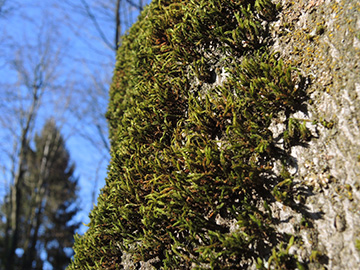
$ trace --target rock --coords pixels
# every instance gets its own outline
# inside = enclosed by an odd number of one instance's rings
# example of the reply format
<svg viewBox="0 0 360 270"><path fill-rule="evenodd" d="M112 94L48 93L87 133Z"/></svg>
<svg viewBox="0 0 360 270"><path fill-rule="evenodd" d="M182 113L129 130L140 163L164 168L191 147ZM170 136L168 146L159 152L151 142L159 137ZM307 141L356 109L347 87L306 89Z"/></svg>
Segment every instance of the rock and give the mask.
<svg viewBox="0 0 360 270"><path fill-rule="evenodd" d="M359 45L360 21L360 5L358 1L287 1L280 1L284 8L279 16L279 21L275 22L273 30L274 45L273 50L279 51L284 59L294 64L303 75L312 79L307 91L311 97L307 107L308 112L305 118L311 122L317 121L312 130L313 137L306 147L298 146L291 149L291 154L296 162L297 171L294 175L296 183L311 187L312 193L306 196L306 208L310 210L304 214L310 216L314 227L308 228L301 226L296 235L302 238L304 242L297 254L304 261L309 260L305 257L314 250L322 249L327 259L322 261L323 265L328 269L357 269L360 264L360 253L355 249L356 239L360 239L360 195L359 191L360 173L359 161L360 145L359 123L360 119L360 54ZM288 34L279 35L279 29L292 28ZM294 212L290 208L286 208L281 215L286 216ZM319 265L311 263L309 269L318 269ZM285 231L292 234L294 230L290 227ZM277 228L282 231L287 226Z"/></svg>

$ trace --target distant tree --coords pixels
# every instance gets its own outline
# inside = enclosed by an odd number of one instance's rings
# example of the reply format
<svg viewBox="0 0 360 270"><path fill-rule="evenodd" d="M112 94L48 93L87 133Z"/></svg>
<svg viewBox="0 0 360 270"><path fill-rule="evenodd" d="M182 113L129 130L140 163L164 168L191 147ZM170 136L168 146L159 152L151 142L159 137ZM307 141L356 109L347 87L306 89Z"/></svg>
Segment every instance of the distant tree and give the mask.
<svg viewBox="0 0 360 270"><path fill-rule="evenodd" d="M133 0L119 0L107 2L95 0L89 2L86 0L80 0L83 9L84 9L86 16L90 19L94 26L98 35L107 47L115 52L115 54L118 49L121 41L121 36L124 29L128 29L134 21L126 19L126 16L130 14L134 8L135 9L140 12L142 11L145 4L145 0L131 1ZM114 27L113 28L114 38L112 42L107 36L104 30L104 26L101 22L101 17L105 17L105 21L110 21ZM91 5L95 6L96 12L94 12L94 8Z"/></svg>
<svg viewBox="0 0 360 270"><path fill-rule="evenodd" d="M35 146L33 150L29 145L24 163L24 173L23 180L19 188L20 193L18 235L16 250L20 251L22 255L17 257L13 260L6 263L6 269L43 269L45 260L52 265L53 269L65 269L72 254L65 249L72 246L73 240L73 235L80 224L72 223L74 216L77 212L76 202L77 180L73 175L75 166L70 161L69 153L65 147L65 143L54 121L50 120L45 125L40 135L36 135L34 141ZM9 201L6 201L2 208L9 209ZM6 250L3 254L8 254L12 251ZM3 262L7 259L3 257Z"/></svg>
<svg viewBox="0 0 360 270"><path fill-rule="evenodd" d="M24 39L23 43L13 47L13 54L8 56L6 67L10 68L5 71L6 76L1 83L3 101L0 105L2 113L0 120L2 141L4 142L1 147L2 157L1 169L4 173L2 192L7 196L2 200L3 206L3 224L4 248L2 264L6 263L6 269L11 270L16 260L16 250L19 246L22 230L21 210L24 198L22 194L28 172L28 156L31 151L30 144L34 139L35 128L39 120L42 108L49 105L49 97L54 98L66 93L64 88L60 88L58 83L60 62L62 62L62 51L55 38L56 34L51 24L44 22L40 25L38 33L32 35L32 39ZM16 75L16 80L12 79L11 74ZM55 112L55 105L51 108ZM62 102L66 101L65 97Z"/></svg>

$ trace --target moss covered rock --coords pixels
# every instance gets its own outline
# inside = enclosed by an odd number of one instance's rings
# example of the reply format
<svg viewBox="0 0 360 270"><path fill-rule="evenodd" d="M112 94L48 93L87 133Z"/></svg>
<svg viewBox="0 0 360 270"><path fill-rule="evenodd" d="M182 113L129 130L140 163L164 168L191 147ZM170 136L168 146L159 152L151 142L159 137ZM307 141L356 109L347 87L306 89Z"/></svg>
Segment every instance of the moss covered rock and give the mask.
<svg viewBox="0 0 360 270"><path fill-rule="evenodd" d="M288 6L276 5L268 0L161 0L155 1L143 11L138 21L124 38L118 53L107 116L109 120L112 156L105 187L101 191L97 205L90 215L91 221L85 236L76 236L75 257L68 269L136 269L143 267L158 269L245 269L256 265L258 269L303 269L307 263L320 260L325 256L319 251L302 257L292 250L292 246L301 245L302 235L278 229L282 217L273 214L275 208L287 207L296 213L306 213L305 198L308 186L294 185L294 175L288 169L292 167L291 148L305 146L314 134L309 131L309 119L300 119L295 113L307 113L308 89L310 82L306 72L294 68L287 53L275 53L273 44L284 44L269 31L279 13L287 10ZM310 227L310 215L305 215L295 225L300 229ZM314 35L322 35L326 29L318 27ZM276 37L285 26L280 24ZM315 38L307 35L304 39L310 40ZM279 55L287 56L284 61Z"/></svg>

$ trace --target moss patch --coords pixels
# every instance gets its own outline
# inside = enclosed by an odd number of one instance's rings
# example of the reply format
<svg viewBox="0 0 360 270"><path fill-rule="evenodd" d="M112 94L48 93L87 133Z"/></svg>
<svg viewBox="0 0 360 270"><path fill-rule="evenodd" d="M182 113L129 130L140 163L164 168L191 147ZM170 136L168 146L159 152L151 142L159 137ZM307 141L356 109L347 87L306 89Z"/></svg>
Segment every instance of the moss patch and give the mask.
<svg viewBox="0 0 360 270"><path fill-rule="evenodd" d="M280 112L287 116L299 109L304 101L304 81L292 67L281 60L278 54L269 52L270 39L267 25L275 18L279 8L267 0L247 1L225 0L194 1L190 0L158 0L144 10L138 22L131 28L118 52L107 116L109 122L112 147L112 157L105 185L98 199L98 204L90 214L91 222L85 236L76 236L75 257L69 269L121 269L123 252L131 254L133 262L153 260L155 269L190 269L194 268L239 269L271 257L270 264L296 267L296 258L287 254L294 238L285 250L281 242L288 243L289 237L275 232L274 227L275 221L268 205L276 200L292 206L295 193L290 175L285 172L275 176L271 168L275 160L288 160L286 152L277 147L272 133L269 129L271 122ZM281 135L287 147L304 142L310 137L305 126L293 119L286 121L287 130Z"/></svg>

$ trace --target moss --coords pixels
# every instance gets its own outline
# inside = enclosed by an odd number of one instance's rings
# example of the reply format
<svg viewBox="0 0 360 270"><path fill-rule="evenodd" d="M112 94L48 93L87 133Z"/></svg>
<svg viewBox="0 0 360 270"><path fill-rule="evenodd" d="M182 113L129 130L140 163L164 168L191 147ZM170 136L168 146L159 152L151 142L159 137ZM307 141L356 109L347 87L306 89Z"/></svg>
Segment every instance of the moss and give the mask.
<svg viewBox="0 0 360 270"><path fill-rule="evenodd" d="M76 237L74 261L68 269L121 269L123 251L129 253L134 261L145 261L157 258L156 269L188 269L192 268L237 269L262 256L269 256L274 246L282 253L283 241L289 238L274 231L274 221L268 207L259 207L259 202L269 205L276 199L291 204L294 192L292 182L285 174L274 176L271 170L274 160L288 158L286 153L277 147L269 127L274 116L281 112L288 116L300 108L305 96L301 86L303 80L289 64L285 64L277 53L270 53L268 49L270 40L266 23L275 19L278 8L268 0L247 1L219 0L201 1L183 0L158 0L144 10L139 20L124 38L117 55L117 61L110 93L110 102L107 114L109 122L112 157L105 185L98 199L98 204L91 213L89 228L85 235ZM306 126L288 118L288 137L284 136L289 147L308 137ZM274 254L272 259L296 267L293 258L287 263L288 257ZM270 244L265 239L273 239Z"/></svg>
<svg viewBox="0 0 360 270"><path fill-rule="evenodd" d="M325 128L330 129L334 127L334 121L328 121L320 117L320 122Z"/></svg>
<svg viewBox="0 0 360 270"><path fill-rule="evenodd" d="M317 250L313 250L311 253L310 258L309 256L310 262L318 262L320 258L323 254L319 251Z"/></svg>
<svg viewBox="0 0 360 270"><path fill-rule="evenodd" d="M266 263L267 267L265 267L265 265L264 261L258 258L257 261L257 269L264 269L262 270L269 269L279 270L288 269L299 269L301 270L306 269L304 265L297 260L296 256L289 253L290 248L293 246L295 240L294 236L290 236L289 242L285 248L284 243L281 243L279 247L278 248L274 248L272 249L272 253L270 257Z"/></svg>
<svg viewBox="0 0 360 270"><path fill-rule="evenodd" d="M320 25L319 23L317 27L316 28L316 35L322 35L325 31L326 28L322 22Z"/></svg>
<svg viewBox="0 0 360 270"><path fill-rule="evenodd" d="M358 252L360 253L360 239L356 239L355 246Z"/></svg>

